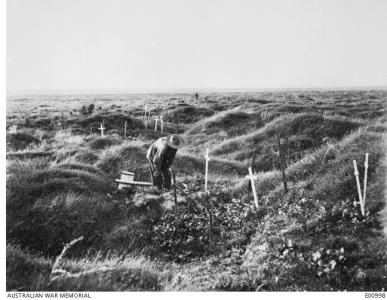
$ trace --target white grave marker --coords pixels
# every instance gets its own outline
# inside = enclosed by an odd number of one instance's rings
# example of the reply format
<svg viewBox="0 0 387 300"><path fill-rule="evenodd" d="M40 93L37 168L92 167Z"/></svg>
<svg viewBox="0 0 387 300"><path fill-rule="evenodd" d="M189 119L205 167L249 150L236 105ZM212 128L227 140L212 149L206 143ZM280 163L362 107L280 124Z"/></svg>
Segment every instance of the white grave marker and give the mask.
<svg viewBox="0 0 387 300"><path fill-rule="evenodd" d="M365 215L364 210L364 205L362 199L361 186L360 188L359 173L357 167L356 160L353 160L354 168L354 174L356 178L357 187L359 199L360 204L361 208L361 212L363 216Z"/></svg>
<svg viewBox="0 0 387 300"><path fill-rule="evenodd" d="M257 179L257 175L254 175L250 166L248 169L250 174L245 177L247 178L251 181L251 185L253 193L255 203L257 210L258 208L258 200L255 187L255 182L253 181Z"/></svg>
<svg viewBox="0 0 387 300"><path fill-rule="evenodd" d="M101 125L99 129L101 132L101 136L105 136L104 135L105 126L104 128L102 122Z"/></svg>
<svg viewBox="0 0 387 300"><path fill-rule="evenodd" d="M205 173L205 190L207 193L208 183L208 163L210 159L209 154L209 150L207 147L205 156L206 160Z"/></svg>
<svg viewBox="0 0 387 300"><path fill-rule="evenodd" d="M369 153L366 153L365 156L365 163L364 165L365 169L364 173L365 171L364 178L364 184L363 189L364 187L363 196L363 207L365 207L366 193L367 183L368 167L368 163Z"/></svg>
<svg viewBox="0 0 387 300"><path fill-rule="evenodd" d="M157 116L154 120L155 120L155 131L154 129L155 133L157 130L158 120L159 120Z"/></svg>

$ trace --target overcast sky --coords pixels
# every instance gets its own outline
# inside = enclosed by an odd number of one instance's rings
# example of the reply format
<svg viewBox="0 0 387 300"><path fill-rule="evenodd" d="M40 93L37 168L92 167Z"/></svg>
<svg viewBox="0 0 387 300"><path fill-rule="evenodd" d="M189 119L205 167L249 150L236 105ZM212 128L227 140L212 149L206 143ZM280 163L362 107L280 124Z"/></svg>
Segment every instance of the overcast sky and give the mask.
<svg viewBox="0 0 387 300"><path fill-rule="evenodd" d="M212 89L240 89L381 86L387 86L387 0L381 0L164 0L7 0L7 89L10 93L33 89L114 89L139 90Z"/></svg>

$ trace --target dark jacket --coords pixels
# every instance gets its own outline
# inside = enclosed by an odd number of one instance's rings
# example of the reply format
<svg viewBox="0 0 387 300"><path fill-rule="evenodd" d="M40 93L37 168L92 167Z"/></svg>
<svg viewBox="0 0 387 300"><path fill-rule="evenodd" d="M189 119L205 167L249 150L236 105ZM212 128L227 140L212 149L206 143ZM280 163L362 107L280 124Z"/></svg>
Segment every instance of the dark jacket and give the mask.
<svg viewBox="0 0 387 300"><path fill-rule="evenodd" d="M177 150L171 147L166 144L166 138L162 137L153 143L148 150L146 155L148 160L151 164L153 171L165 171L169 169L173 163Z"/></svg>

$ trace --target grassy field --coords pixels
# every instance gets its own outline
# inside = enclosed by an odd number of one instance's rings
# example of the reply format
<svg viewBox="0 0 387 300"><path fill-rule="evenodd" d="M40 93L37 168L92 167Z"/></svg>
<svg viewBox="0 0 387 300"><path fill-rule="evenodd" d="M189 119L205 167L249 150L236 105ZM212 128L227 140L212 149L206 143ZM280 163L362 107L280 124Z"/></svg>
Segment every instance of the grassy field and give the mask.
<svg viewBox="0 0 387 300"><path fill-rule="evenodd" d="M7 100L7 278L7 290L138 291L221 291L355 291L387 289L387 272L386 153L387 91L309 91L213 94L201 94L197 100L190 94L54 96L12 97ZM145 155L148 147L156 138L176 132L184 136L188 144L177 153L174 166L177 176L178 206L174 207L174 196L170 193L163 193L152 187L117 191L114 181L123 169L136 172L136 180L149 181L150 175ZM361 183L364 175L364 159L366 151L370 155L365 216L360 213L352 160L357 159ZM153 117L146 129L142 116L143 103L150 105L152 117L162 113L165 121L164 132L155 132ZM259 175L256 184L259 206L255 207L250 183L246 177L250 166ZM209 174L209 192L204 194L204 153L207 146L210 150ZM283 155L288 192L284 191L278 145L278 137ZM97 131L102 121L106 129L104 138ZM125 121L127 125L127 138L123 138ZM72 247L65 245L81 237Z"/></svg>

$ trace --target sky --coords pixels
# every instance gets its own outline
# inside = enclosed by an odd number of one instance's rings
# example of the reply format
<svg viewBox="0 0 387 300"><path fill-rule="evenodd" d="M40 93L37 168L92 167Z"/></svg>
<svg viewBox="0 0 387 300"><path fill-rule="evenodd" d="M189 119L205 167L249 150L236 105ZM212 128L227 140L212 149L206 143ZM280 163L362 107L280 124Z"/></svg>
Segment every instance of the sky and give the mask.
<svg viewBox="0 0 387 300"><path fill-rule="evenodd" d="M250 89L387 86L387 0L162 0L7 0L7 35L6 39L7 89L8 94L36 90L129 90L159 91L215 89Z"/></svg>

